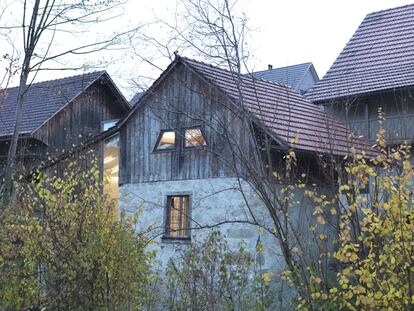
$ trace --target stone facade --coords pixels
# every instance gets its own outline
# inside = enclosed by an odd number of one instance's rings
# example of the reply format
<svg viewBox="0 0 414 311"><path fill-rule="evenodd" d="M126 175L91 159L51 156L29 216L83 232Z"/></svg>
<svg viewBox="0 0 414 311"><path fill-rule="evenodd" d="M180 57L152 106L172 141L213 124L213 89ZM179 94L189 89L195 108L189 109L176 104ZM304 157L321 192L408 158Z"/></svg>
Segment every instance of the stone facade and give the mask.
<svg viewBox="0 0 414 311"><path fill-rule="evenodd" d="M249 205L253 210L257 220L262 224L271 226L268 212L256 195L251 187L243 183L243 193L239 189L237 178L218 178L187 180L166 181L143 183L127 184L120 186L120 197L119 208L129 214L133 213L138 209L143 210L138 222L141 230L152 226L150 235L155 237L155 243L150 247L157 251L157 257L162 266L166 265L169 259L191 242L204 239L213 229L209 228L200 229L196 227L211 226L227 221L236 220L251 220L250 216L243 194L248 199ZM284 265L283 257L279 248L276 238L267 232L259 230L257 226L244 223L228 223L216 227L226 239L231 249L237 250L240 243L244 243L247 251L254 253L258 242L261 241L265 246L262 263L264 271L280 272ZM162 239L165 231L166 211L166 198L170 195L190 195L191 241ZM305 206L302 200L297 209L297 215L292 215L293 223L296 223L307 231L309 220L313 210L309 205Z"/></svg>

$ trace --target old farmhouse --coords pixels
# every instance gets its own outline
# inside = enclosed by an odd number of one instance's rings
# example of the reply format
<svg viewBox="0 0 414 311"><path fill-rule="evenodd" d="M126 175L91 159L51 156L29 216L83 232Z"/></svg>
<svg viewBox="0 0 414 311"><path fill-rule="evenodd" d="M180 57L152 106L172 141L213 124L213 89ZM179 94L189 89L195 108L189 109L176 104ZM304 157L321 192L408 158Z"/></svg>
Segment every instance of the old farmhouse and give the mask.
<svg viewBox="0 0 414 311"><path fill-rule="evenodd" d="M414 137L414 59L414 4L404 6L368 14L324 77L311 89L306 93L306 97L314 103L325 106L327 112L346 125L353 131L362 135L369 140L374 141L379 127L379 107L385 114L385 126L388 145L394 145L406 141L412 144Z"/></svg>
<svg viewBox="0 0 414 311"><path fill-rule="evenodd" d="M230 71L176 55L175 59L147 91L139 97L132 110L106 72L99 72L33 84L26 96L19 152L21 168L25 172L50 156L58 158L85 142L95 150L100 159L100 166L109 183L105 189L118 203L120 210L130 213L143 209L139 224L144 228L151 227L151 235L157 243L152 246L158 250L158 257L164 265L176 252L193 240L202 239L214 228L220 230L234 249L243 241L248 249L253 252L259 240L268 246L263 261L263 268L277 272L284 266L281 250L272 231L273 222L285 212L278 201L285 185L300 181L305 187L329 193L337 190L337 173L325 168L341 163L343 157L350 154L353 147L369 156L373 154L369 143L352 136L350 132L289 86L259 79L254 75L237 76ZM301 189L294 192L298 205L292 216L292 225L311 249L307 230L313 218L313 208ZM1 115L7 122L2 123L2 151L5 158L12 128L17 89L5 89L2 97L6 108ZM287 167L284 160L293 150L298 164L291 172Z"/></svg>
<svg viewBox="0 0 414 311"><path fill-rule="evenodd" d="M142 209L141 223L143 227L151 226L159 259L165 264L174 253L191 241L205 237L210 228L219 228L232 247L236 247L243 240L252 252L260 239L268 246L263 264L266 269L276 271L282 267L281 251L272 234L258 231L257 225L266 228L282 209L275 208L281 184L290 182L285 178L277 178L286 172L282 159L292 149L296 150L299 166L291 177L296 181L302 177L306 185L326 190L329 177L323 174L324 159L339 159L349 154L352 147L370 154L371 150L367 142L352 137L347 129L322 112L314 105L288 86L258 79L253 76L238 77L230 71L178 56L118 124L121 145L119 195L119 208L129 213ZM297 192L297 198L301 201L294 216L296 227L301 229L305 241L313 208L307 204L302 192Z"/></svg>

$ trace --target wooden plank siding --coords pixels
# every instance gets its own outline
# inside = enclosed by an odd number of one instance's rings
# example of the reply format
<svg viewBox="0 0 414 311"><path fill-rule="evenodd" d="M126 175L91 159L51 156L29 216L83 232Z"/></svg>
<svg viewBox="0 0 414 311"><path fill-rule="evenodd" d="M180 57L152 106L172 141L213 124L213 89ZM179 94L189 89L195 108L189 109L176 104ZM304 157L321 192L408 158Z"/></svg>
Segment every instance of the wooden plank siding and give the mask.
<svg viewBox="0 0 414 311"><path fill-rule="evenodd" d="M33 137L45 143L48 147L50 154L55 156L79 144L86 139L99 134L101 130L102 121L122 118L124 112L114 104L115 99L105 86L98 81L91 86L72 102L54 116L34 133Z"/></svg>
<svg viewBox="0 0 414 311"><path fill-rule="evenodd" d="M18 153L20 163L18 164L19 172L24 173L32 169L42 161L47 160L48 156L56 157L76 146L91 137L99 134L101 130L102 122L106 120L120 119L125 113L116 103L116 98L104 83L97 81L87 89L74 100L46 122L28 138L20 139ZM9 144L9 140L0 141L0 179L5 166ZM91 147L99 158L101 158L102 148L103 142L100 142Z"/></svg>
<svg viewBox="0 0 414 311"><path fill-rule="evenodd" d="M326 104L326 111L334 116L336 119L344 124L354 132L373 142L375 141L379 126L378 111L381 107L385 117L384 127L386 130L387 143L391 145L398 144L408 140L409 144L414 142L414 94L413 89L407 88L398 90L386 92L379 94L372 94L351 99L338 101Z"/></svg>
<svg viewBox="0 0 414 311"><path fill-rule="evenodd" d="M18 143L17 154L17 158L16 169L18 174L26 172L34 166L34 164L39 163L47 159L47 146L39 140L28 137L24 138L25 139L20 139ZM7 162L7 156L10 144L10 140L0 141L0 184L1 184L5 170Z"/></svg>
<svg viewBox="0 0 414 311"><path fill-rule="evenodd" d="M121 167L120 184L158 181L226 177L235 176L233 159L230 145L241 149L245 156L250 155L254 159L249 126L240 117L234 104L230 102L216 89L183 64L178 64L158 86L139 103L139 107L123 126L120 131L121 139ZM160 131L171 129L183 133L184 128L201 127L208 145L201 149L183 149L183 136L177 140L182 142L175 151L154 151ZM238 159L236 159L236 166L240 166Z"/></svg>

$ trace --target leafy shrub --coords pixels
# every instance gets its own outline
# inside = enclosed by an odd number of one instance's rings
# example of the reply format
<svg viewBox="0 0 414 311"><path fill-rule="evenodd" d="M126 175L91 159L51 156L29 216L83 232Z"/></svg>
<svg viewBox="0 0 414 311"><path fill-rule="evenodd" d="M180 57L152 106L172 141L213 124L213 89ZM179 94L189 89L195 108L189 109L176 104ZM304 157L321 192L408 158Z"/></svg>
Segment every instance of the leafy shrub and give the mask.
<svg viewBox="0 0 414 311"><path fill-rule="evenodd" d="M144 251L147 242L142 233L137 233L135 229L136 219L128 219L122 215L118 220L114 215L114 203L102 193L102 185L99 181L99 172L97 163L93 160L88 170L79 166L79 161L68 161L60 178L56 173L52 178L38 171L30 182L22 182L15 204L4 211L0 230L0 309L17 310L32 308L58 310L137 310L145 301L146 294L144 285L150 282L152 255Z"/></svg>
<svg viewBox="0 0 414 311"><path fill-rule="evenodd" d="M232 250L228 245L225 238L217 231L213 231L202 241L193 243L178 257L170 260L167 270L167 282L166 286L168 294L166 305L169 310L268 310L275 306L276 302L275 287L271 286L272 273L262 271L259 260L260 250L259 246L256 254L252 254L246 251L241 243L237 251Z"/></svg>

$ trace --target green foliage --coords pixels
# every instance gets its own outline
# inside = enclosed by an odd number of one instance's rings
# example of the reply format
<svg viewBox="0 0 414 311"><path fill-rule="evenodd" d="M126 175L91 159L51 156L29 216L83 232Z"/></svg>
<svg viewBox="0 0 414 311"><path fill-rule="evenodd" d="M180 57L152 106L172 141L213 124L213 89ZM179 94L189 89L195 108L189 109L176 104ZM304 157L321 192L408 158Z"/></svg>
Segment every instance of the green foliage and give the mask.
<svg viewBox="0 0 414 311"><path fill-rule="evenodd" d="M260 268L260 262L257 258L260 254L259 248L255 256L247 252L241 244L237 251L232 251L227 244L225 239L216 231L212 231L205 240L188 245L188 249L180 257L170 260L167 270L167 290L169 294L166 304L169 310L266 310L273 309L276 304L276 289L270 284L274 274L268 272L263 272Z"/></svg>
<svg viewBox="0 0 414 311"><path fill-rule="evenodd" d="M11 310L19 310L31 308L58 310L138 310L144 302L147 296L144 285L151 281L150 267L152 255L144 251L147 242L142 234L135 231L136 218L116 217L113 202L102 194L102 186L99 182L99 171L95 160L87 168L79 166L79 160L67 163L61 176L48 177L46 174L38 172L29 183L21 181L16 203L4 212L0 229L0 309Z"/></svg>

